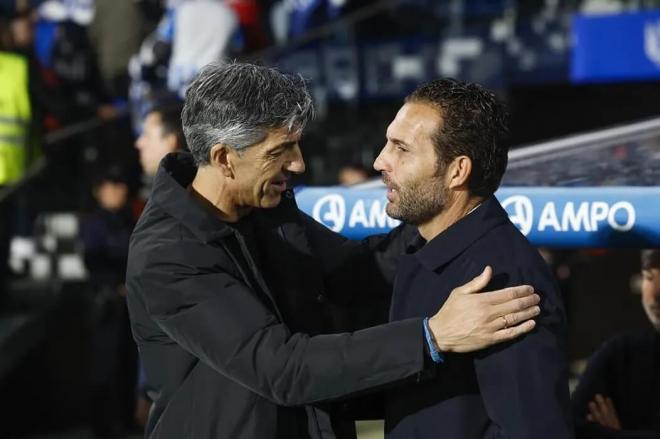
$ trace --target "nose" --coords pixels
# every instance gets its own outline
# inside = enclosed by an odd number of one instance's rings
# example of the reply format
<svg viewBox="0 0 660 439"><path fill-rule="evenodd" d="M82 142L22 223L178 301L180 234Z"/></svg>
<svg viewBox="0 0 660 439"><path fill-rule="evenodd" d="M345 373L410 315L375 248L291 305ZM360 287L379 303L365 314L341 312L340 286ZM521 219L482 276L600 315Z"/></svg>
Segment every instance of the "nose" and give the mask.
<svg viewBox="0 0 660 439"><path fill-rule="evenodd" d="M296 144L291 151L291 154L285 165L285 169L290 172L297 174L301 174L305 172L306 167L299 145Z"/></svg>
<svg viewBox="0 0 660 439"><path fill-rule="evenodd" d="M387 146L383 147L373 164L373 168L377 171L379 172L388 171L388 165L386 157L386 147Z"/></svg>
<svg viewBox="0 0 660 439"><path fill-rule="evenodd" d="M134 145L134 147L139 150L141 150L144 141L143 139L143 135L141 135L135 140Z"/></svg>

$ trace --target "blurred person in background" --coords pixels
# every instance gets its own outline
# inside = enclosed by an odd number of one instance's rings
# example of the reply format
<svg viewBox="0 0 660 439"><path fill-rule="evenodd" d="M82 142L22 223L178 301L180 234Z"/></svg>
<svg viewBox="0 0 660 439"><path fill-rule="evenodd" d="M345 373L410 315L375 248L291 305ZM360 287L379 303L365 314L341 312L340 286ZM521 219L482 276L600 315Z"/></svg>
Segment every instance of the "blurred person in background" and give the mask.
<svg viewBox="0 0 660 439"><path fill-rule="evenodd" d="M169 153L178 151L182 151L187 149L181 121L182 104L172 103L154 107L146 116L144 120L142 132L135 142L135 146L139 153L140 164L144 175L149 181L155 176L162 158Z"/></svg>
<svg viewBox="0 0 660 439"><path fill-rule="evenodd" d="M172 51L168 72L168 89L183 98L187 86L204 65L222 60L228 55L235 32L239 29L239 19L235 11L223 0L186 0L181 2L174 8Z"/></svg>
<svg viewBox="0 0 660 439"><path fill-rule="evenodd" d="M651 325L649 330L621 335L608 340L592 355L576 389L572 397L573 411L578 439L660 439L660 249L641 251L641 302Z"/></svg>
<svg viewBox="0 0 660 439"><path fill-rule="evenodd" d="M341 167L338 174L338 181L340 185L352 185L364 182L369 178L369 174L368 170L361 165L356 163L347 165Z"/></svg>
<svg viewBox="0 0 660 439"><path fill-rule="evenodd" d="M90 40L89 30L95 16L95 2L91 0L66 1L62 0L47 0L41 4L37 10L36 39L36 55L46 83L51 93L57 93L60 109L55 116L58 126L65 126L79 121L97 117L105 119L113 119L119 114L113 103L113 97L106 87L104 76L100 73L94 46ZM101 24L97 23L96 33L101 33ZM101 51L109 50L105 45Z"/></svg>
<svg viewBox="0 0 660 439"><path fill-rule="evenodd" d="M93 310L91 321L92 329L93 352L91 373L92 423L93 431L97 437L116 437L132 429L137 357L135 345L131 337L125 298L126 293L125 276L129 239L134 226L134 220L131 208L128 179L118 166L111 166L103 172L94 184L93 193L97 206L91 213L81 218L81 237L84 248L84 259L94 293Z"/></svg>
<svg viewBox="0 0 660 439"><path fill-rule="evenodd" d="M24 173L31 154L31 136L34 132L33 121L33 111L31 87L32 83L29 50L32 40L32 26L30 14L25 14L12 17L0 17L0 85L0 187L10 185L20 180Z"/></svg>
<svg viewBox="0 0 660 439"><path fill-rule="evenodd" d="M269 44L269 37L266 26L267 23L266 16L271 0L224 0L229 7L235 12L237 17L241 35L243 40L242 53L248 53L266 48Z"/></svg>
<svg viewBox="0 0 660 439"><path fill-rule="evenodd" d="M96 58L106 91L112 98L126 100L128 96L129 79L128 72L128 64L131 56L137 52L143 37L145 24L138 3L134 0L95 0L95 11L94 18L88 29L90 40L95 50Z"/></svg>
<svg viewBox="0 0 660 439"><path fill-rule="evenodd" d="M34 117L34 89L35 77L31 62L30 51L33 35L30 9L25 10L12 10L10 15L0 15L0 291L4 292L10 271L8 265L10 242L13 235L17 233L25 233L29 227L21 217L20 200L6 196L9 189L23 178L29 164L36 152L39 118Z"/></svg>

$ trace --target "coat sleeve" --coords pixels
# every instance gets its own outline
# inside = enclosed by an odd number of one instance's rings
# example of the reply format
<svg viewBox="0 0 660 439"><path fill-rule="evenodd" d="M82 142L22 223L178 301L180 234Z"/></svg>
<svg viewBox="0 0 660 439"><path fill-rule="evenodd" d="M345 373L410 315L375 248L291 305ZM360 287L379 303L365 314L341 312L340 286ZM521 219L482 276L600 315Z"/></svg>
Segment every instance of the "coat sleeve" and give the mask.
<svg viewBox="0 0 660 439"><path fill-rule="evenodd" d="M217 260L217 254L208 253L202 245L182 252L179 246L175 248L157 248L150 256L140 277L141 288L128 294L141 294L150 316L173 341L197 358L229 378L280 405L299 405L335 398L406 377L421 371L424 366L423 332L421 320L415 319L379 326L356 332L312 337L302 333L292 333L249 288L229 273L221 271L210 262L203 269L196 262Z"/></svg>
<svg viewBox="0 0 660 439"><path fill-rule="evenodd" d="M546 276L538 269L526 274L522 269L519 277L512 275L505 286L527 283L532 284L542 297L542 313L533 332L516 341L490 348L477 355L475 366L478 381L485 407L496 433L493 437L511 439L561 439L574 437L569 406L568 375L565 351L566 322L559 294L548 272ZM493 278L497 279L497 269Z"/></svg>
<svg viewBox="0 0 660 439"><path fill-rule="evenodd" d="M577 387L572 396L572 409L576 430L576 438L581 439L660 439L660 431L642 430L616 430L600 426L599 424L587 421L588 405L598 393L602 395L613 397L615 392L611 385L617 382L620 372L618 365L626 356L625 337L617 337L604 344L590 359Z"/></svg>
<svg viewBox="0 0 660 439"><path fill-rule="evenodd" d="M418 236L415 226L403 224L395 228L386 234L373 235L362 240L351 240L330 230L307 215L301 212L310 243L319 261L330 297L335 303L346 305L390 298L399 258L404 254L406 246Z"/></svg>

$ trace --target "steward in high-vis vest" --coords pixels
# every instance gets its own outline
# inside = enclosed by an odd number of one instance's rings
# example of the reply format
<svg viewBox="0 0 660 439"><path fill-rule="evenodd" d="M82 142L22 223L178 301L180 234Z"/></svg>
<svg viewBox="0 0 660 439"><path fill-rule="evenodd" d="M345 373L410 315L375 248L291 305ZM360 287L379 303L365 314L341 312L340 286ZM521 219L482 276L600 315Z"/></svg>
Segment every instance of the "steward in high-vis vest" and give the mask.
<svg viewBox="0 0 660 439"><path fill-rule="evenodd" d="M21 55L8 52L0 52L0 187L13 184L22 178L26 168L29 155L29 136L31 116L31 109L29 97L29 73L28 60Z"/></svg>

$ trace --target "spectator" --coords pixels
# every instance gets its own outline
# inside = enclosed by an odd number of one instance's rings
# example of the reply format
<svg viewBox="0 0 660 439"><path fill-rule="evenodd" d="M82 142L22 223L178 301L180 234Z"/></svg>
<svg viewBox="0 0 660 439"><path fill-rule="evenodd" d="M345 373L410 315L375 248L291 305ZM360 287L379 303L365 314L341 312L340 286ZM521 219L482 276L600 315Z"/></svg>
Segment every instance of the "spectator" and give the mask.
<svg viewBox="0 0 660 439"><path fill-rule="evenodd" d="M143 23L141 13L137 4L134 0L95 0L95 17L88 30L90 40L95 49L97 57L97 63L104 82L105 88L110 95L116 98L126 99L128 92L128 63L131 56L138 51L141 42Z"/></svg>
<svg viewBox="0 0 660 439"><path fill-rule="evenodd" d="M359 164L350 164L341 167L338 174L338 180L340 185L350 185L357 184L363 182L367 180L369 176L368 170Z"/></svg>
<svg viewBox="0 0 660 439"><path fill-rule="evenodd" d="M591 358L578 386L573 395L573 409L578 439L660 439L660 357L660 249L642 251L641 255L642 269L642 304L652 326L649 330L618 336L606 342Z"/></svg>
<svg viewBox="0 0 660 439"><path fill-rule="evenodd" d="M30 96L30 75L29 58L25 56L23 48L30 45L31 37L31 25L27 16L19 16L8 20L3 18L0 27L0 95L0 187L10 185L18 181L24 173L29 154L29 146L30 124L32 120L32 108Z"/></svg>
<svg viewBox="0 0 660 439"><path fill-rule="evenodd" d="M88 27L92 22L95 12L95 6L93 0L78 0L74 2L59 0L48 0L38 8L37 39L37 52L40 64L49 80L50 87L59 92L61 97L66 99L66 110L60 113L60 124L64 125L97 116L109 119L116 117L117 112L110 104L111 99L106 90L99 72L93 48L88 37Z"/></svg>
<svg viewBox="0 0 660 439"><path fill-rule="evenodd" d="M0 15L0 218L0 291L5 291L5 283L9 275L8 262L10 240L16 231L16 224L18 219L17 210L13 200L2 196L4 190L18 182L23 176L33 152L33 142L31 138L35 131L32 126L33 116L30 88L32 83L31 78L30 60L26 53L26 48L30 46L32 37L32 28L29 13L8 18Z"/></svg>
<svg viewBox="0 0 660 439"><path fill-rule="evenodd" d="M131 337L125 298L126 289L124 283L129 239L134 223L130 207L128 181L119 168L111 166L94 185L94 196L98 206L91 214L84 216L81 222L81 236L84 246L84 257L94 292L94 302L92 322L93 357L92 376L92 427L97 437L114 437L131 428L136 376L136 349Z"/></svg>
<svg viewBox="0 0 660 439"><path fill-rule="evenodd" d="M181 112L182 106L179 104L174 104L167 106L162 106L156 107L148 113L145 119L142 132L135 143L135 147L139 150L140 162L144 175L149 178L155 175L161 160L168 153L186 149L185 139L181 124Z"/></svg>
<svg viewBox="0 0 660 439"><path fill-rule="evenodd" d="M186 86L195 76L202 67L212 62L221 60L226 57L230 45L231 39L238 27L238 19L234 11L223 2L215 0L182 1L175 9L173 44L168 74L168 87L170 91L176 92L183 98Z"/></svg>
<svg viewBox="0 0 660 439"><path fill-rule="evenodd" d="M247 53L265 48L268 44L268 39L264 24L264 12L268 7L268 1L246 0L226 0L228 6L232 8L237 16L241 31L245 41L243 50Z"/></svg>

